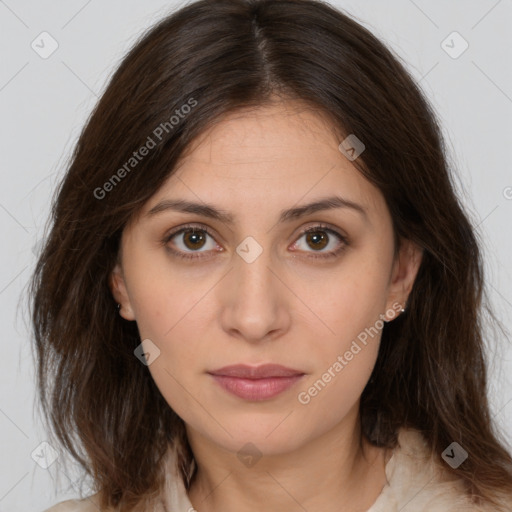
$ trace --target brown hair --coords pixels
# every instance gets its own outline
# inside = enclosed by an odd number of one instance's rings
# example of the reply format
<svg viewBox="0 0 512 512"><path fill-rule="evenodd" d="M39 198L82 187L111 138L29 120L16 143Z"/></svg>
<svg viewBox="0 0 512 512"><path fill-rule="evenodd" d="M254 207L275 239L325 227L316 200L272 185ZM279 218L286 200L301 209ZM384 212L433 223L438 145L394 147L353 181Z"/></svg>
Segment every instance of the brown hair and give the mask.
<svg viewBox="0 0 512 512"><path fill-rule="evenodd" d="M437 456L455 440L469 453L469 458L453 472L465 481L468 493L490 503L512 484L512 459L491 420L487 398L486 368L483 352L483 307L498 322L486 304L481 254L475 232L456 195L438 122L428 102L397 57L366 29L346 15L322 2L311 0L202 0L189 4L157 24L136 43L117 69L79 137L68 169L52 201L51 228L36 266L30 289L41 407L56 437L91 476L97 490L102 491L102 507L115 506L128 511L162 484L162 460L169 443L178 443L183 482L188 489L195 472L182 421L163 399L149 372L132 353L141 342L136 324L119 317L109 286L109 275L117 260L121 231L171 174L182 154L196 137L227 113L268 103L273 96L304 101L330 118L343 135L355 134L367 147L354 164L382 192L392 217L397 249L401 238L410 239L424 249L422 262L404 314L384 326L377 364L360 400L362 431L376 445L394 447L399 426L419 428ZM150 141L155 143L145 157L132 162L134 152Z"/></svg>

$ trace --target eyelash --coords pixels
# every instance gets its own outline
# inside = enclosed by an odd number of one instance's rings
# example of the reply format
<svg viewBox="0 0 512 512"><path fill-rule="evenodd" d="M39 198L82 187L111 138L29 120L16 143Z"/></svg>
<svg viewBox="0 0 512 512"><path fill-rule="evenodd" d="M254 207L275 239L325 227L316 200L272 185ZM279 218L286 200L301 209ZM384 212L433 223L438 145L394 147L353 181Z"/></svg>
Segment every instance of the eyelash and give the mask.
<svg viewBox="0 0 512 512"><path fill-rule="evenodd" d="M196 255L196 253L186 253L172 249L166 245L174 238L174 237L182 233L190 231L205 231L210 237L215 238L208 226L200 224L188 224L166 235L162 241L162 245L166 246L169 251L175 256L188 260L204 258L205 256ZM326 259L336 257L340 255L345 250L349 244L348 239L335 230L323 224L319 224L305 229L301 231L298 239L304 235L313 232L324 231L337 237L342 243L341 247L333 251L320 254L310 254L307 258L320 259Z"/></svg>

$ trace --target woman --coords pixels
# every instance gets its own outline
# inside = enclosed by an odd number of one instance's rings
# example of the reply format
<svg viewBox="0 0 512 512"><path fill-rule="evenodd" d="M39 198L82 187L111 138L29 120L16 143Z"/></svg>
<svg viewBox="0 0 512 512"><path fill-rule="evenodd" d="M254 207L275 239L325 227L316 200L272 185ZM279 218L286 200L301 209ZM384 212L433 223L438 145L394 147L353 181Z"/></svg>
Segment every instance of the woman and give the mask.
<svg viewBox="0 0 512 512"><path fill-rule="evenodd" d="M483 289L482 260L476 236L453 188L436 117L415 83L391 52L362 26L326 4L310 0L204 0L190 4L162 21L135 45L115 73L81 135L52 209L53 223L31 284L41 403L56 437L92 477L96 492L80 501L65 502L50 510L232 511L273 510L343 511L512 511L512 459L491 421L487 399L481 316Z"/></svg>

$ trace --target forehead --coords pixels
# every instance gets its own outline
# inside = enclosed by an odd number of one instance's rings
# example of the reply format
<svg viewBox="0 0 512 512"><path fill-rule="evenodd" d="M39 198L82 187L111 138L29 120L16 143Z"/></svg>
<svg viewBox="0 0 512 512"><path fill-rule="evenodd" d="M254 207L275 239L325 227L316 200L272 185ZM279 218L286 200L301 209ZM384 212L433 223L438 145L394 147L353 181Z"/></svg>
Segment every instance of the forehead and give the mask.
<svg viewBox="0 0 512 512"><path fill-rule="evenodd" d="M335 126L317 109L303 103L290 101L275 103L255 108L235 111L223 117L191 143L182 159L182 163L193 160L195 162L207 162L213 165L249 165L255 162L262 163L268 161L285 160L289 161L302 158L306 154L312 157L325 152L326 148L337 149L339 136L335 134Z"/></svg>
<svg viewBox="0 0 512 512"><path fill-rule="evenodd" d="M338 147L342 139L334 125L320 111L302 103L294 102L281 102L270 105L236 111L225 116L206 130L190 144L177 165L175 171L145 206L144 211L149 211L159 200L171 197L220 204L226 209L237 209L255 212L264 205L268 208L288 206L336 193L382 212L383 200L379 190L374 187L340 151Z"/></svg>

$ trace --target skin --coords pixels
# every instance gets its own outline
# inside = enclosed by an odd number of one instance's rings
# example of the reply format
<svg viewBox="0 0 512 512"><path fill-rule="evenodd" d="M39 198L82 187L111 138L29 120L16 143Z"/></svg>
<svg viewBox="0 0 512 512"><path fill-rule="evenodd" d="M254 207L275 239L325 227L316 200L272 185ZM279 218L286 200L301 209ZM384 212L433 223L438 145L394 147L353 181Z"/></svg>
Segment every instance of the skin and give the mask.
<svg viewBox="0 0 512 512"><path fill-rule="evenodd" d="M184 421L199 471L188 495L197 511L340 511L365 511L374 503L386 482L384 467L391 454L369 444L361 434L358 409L361 394L369 379L378 354L380 330L308 404L298 402L298 394L309 389L351 345L359 334L382 318L392 322L398 305L405 305L421 261L421 249L405 239L395 259L391 216L380 191L367 181L337 148L341 141L330 124L319 113L297 103L281 102L226 116L192 144L174 173L123 232L119 263L111 273L111 292L121 307L120 313L127 321L136 321L142 340L150 339L161 354L147 367L166 401ZM255 365L274 363L300 370L306 374L301 381L276 397L260 402L243 400L224 391L206 372L236 363ZM213 204L236 217L232 225L195 214L168 210L152 216L145 214L163 199L173 198ZM287 222L277 222L280 211L335 194L352 200L365 208L366 219L355 210L344 208L319 211ZM345 245L327 231L328 244L319 248L299 231L325 222L349 240L338 257L314 258ZM209 226L214 238L203 232L203 243L181 233L165 244L165 234L190 222ZM249 235L262 247L262 252L251 264L238 255L236 247ZM249 441L263 455L251 468L242 463L236 453ZM202 257L188 261L172 255L168 248Z"/></svg>

